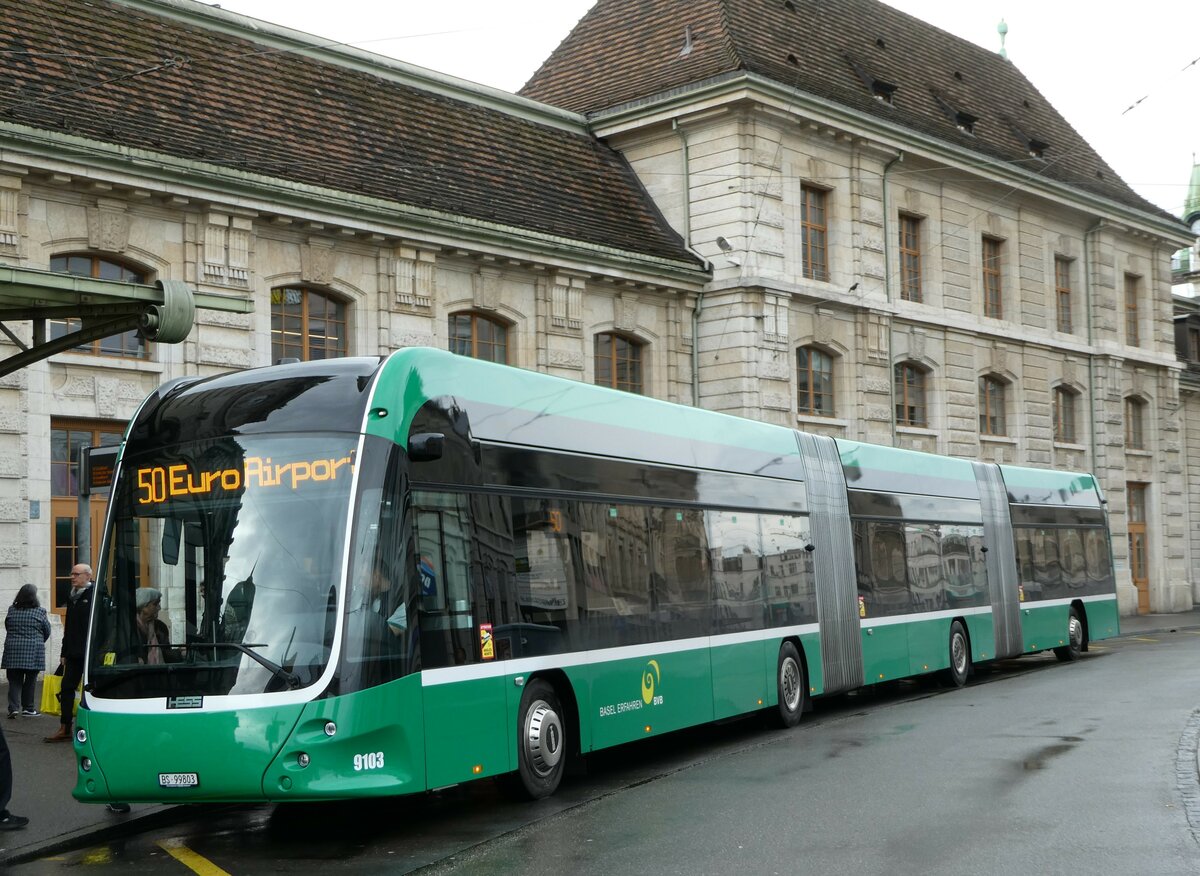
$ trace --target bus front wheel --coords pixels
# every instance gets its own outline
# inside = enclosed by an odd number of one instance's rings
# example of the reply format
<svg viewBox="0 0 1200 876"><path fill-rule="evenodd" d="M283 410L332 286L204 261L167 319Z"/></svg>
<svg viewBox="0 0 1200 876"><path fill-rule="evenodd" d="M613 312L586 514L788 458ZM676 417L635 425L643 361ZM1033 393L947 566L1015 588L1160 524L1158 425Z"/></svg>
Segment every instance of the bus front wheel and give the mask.
<svg viewBox="0 0 1200 876"><path fill-rule="evenodd" d="M960 688L966 684L970 668L970 653L969 642L965 629L960 621L956 620L951 625L949 636L949 665L945 677L952 686Z"/></svg>
<svg viewBox="0 0 1200 876"><path fill-rule="evenodd" d="M776 720L781 727L794 727L800 722L804 707L806 692L806 682L802 665L795 645L791 642L784 642L780 648L777 673L778 701Z"/></svg>
<svg viewBox="0 0 1200 876"><path fill-rule="evenodd" d="M1084 637L1084 630L1082 620L1079 615L1076 608L1072 607L1069 614L1068 623L1068 639L1066 645L1054 649L1054 654L1060 661L1067 662L1075 661L1081 656Z"/></svg>
<svg viewBox="0 0 1200 876"><path fill-rule="evenodd" d="M535 679L527 684L522 695L518 717L518 766L519 790L530 799L541 799L554 793L560 783L566 763L567 739L562 706L552 685L541 679Z"/></svg>

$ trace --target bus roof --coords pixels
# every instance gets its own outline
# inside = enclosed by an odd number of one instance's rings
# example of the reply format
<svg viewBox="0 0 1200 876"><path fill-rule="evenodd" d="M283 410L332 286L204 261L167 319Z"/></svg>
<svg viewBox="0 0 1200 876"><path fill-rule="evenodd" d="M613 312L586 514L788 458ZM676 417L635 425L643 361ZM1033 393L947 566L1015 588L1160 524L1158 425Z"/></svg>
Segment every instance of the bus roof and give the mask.
<svg viewBox="0 0 1200 876"><path fill-rule="evenodd" d="M1066 472L1005 465L999 467L1009 496L1009 501L1016 504L1054 505L1080 507L1100 507L1103 501L1097 482L1090 473Z"/></svg>
<svg viewBox="0 0 1200 876"><path fill-rule="evenodd" d="M373 407L400 405L405 413L401 420L369 418L367 431L401 443L406 442L414 414L428 401L449 396L468 411L473 438L492 441L551 446L568 451L707 467L705 447L724 446L751 452L761 462L764 457L784 464L762 474L797 477L800 452L792 429L518 368L426 348L408 348L393 353L384 364L377 381Z"/></svg>
<svg viewBox="0 0 1200 876"><path fill-rule="evenodd" d="M848 489L935 495L946 497L978 499L980 495L972 463L968 460L943 456L912 450L838 439L837 445L847 483Z"/></svg>

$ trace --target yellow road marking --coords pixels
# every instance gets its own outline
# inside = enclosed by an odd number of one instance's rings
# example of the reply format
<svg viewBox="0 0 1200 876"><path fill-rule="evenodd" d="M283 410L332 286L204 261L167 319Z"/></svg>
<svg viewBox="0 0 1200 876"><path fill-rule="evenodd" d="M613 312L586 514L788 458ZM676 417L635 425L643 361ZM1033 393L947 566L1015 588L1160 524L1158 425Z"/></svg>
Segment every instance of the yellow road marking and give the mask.
<svg viewBox="0 0 1200 876"><path fill-rule="evenodd" d="M1160 640L1153 638L1141 636L1133 636L1129 638L1134 640L1147 642L1152 643L1156 643Z"/></svg>
<svg viewBox="0 0 1200 876"><path fill-rule="evenodd" d="M169 854L181 863L200 876L230 876L230 874L185 846L180 840L165 840L157 844Z"/></svg>
<svg viewBox="0 0 1200 876"><path fill-rule="evenodd" d="M81 863L85 865L99 865L111 863L112 857L111 851L108 846L88 851L81 857Z"/></svg>

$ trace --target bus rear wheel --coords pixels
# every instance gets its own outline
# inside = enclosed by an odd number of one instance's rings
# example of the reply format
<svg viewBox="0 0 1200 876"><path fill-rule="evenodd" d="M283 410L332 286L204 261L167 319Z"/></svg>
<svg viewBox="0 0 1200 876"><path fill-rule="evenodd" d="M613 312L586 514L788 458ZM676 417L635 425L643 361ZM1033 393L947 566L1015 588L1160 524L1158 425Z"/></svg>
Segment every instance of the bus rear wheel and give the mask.
<svg viewBox="0 0 1200 876"><path fill-rule="evenodd" d="M1061 662L1071 662L1077 660L1081 656L1084 636L1083 624L1076 608L1072 607L1069 614L1068 623L1068 636L1067 645L1053 649L1055 655Z"/></svg>
<svg viewBox="0 0 1200 876"><path fill-rule="evenodd" d="M951 625L949 636L949 666L945 673L945 678L953 687L960 688L966 684L969 674L971 664L969 642L965 629L960 621L956 620Z"/></svg>
<svg viewBox="0 0 1200 876"><path fill-rule="evenodd" d="M795 726L800 722L804 708L807 689L803 668L795 645L791 642L783 642L779 652L777 673L778 701L776 719L779 726L786 728Z"/></svg>
<svg viewBox="0 0 1200 876"><path fill-rule="evenodd" d="M567 760L567 736L561 703L552 685L541 679L536 679L527 684L522 695L518 716L518 766L519 792L530 799L541 799L554 793L561 781Z"/></svg>

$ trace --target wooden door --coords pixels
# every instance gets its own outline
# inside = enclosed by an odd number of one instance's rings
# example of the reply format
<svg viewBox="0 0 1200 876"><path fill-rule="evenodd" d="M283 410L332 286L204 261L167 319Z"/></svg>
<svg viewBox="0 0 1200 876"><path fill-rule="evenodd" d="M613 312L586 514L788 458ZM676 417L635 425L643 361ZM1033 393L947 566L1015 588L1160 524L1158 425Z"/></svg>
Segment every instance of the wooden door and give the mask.
<svg viewBox="0 0 1200 876"><path fill-rule="evenodd" d="M51 425L51 572L49 609L60 613L64 611L70 588L70 570L75 563L86 562L95 570L108 498L107 488L89 497L90 555L85 557L77 556L77 533L79 478L77 455L78 447L109 445L120 442L124 426L120 424L55 419Z"/></svg>
<svg viewBox="0 0 1200 876"><path fill-rule="evenodd" d="M1149 576L1147 560L1146 501L1147 484L1138 483L1127 483L1129 558L1132 581L1137 591L1137 605L1139 615L1150 612L1149 585Z"/></svg>

